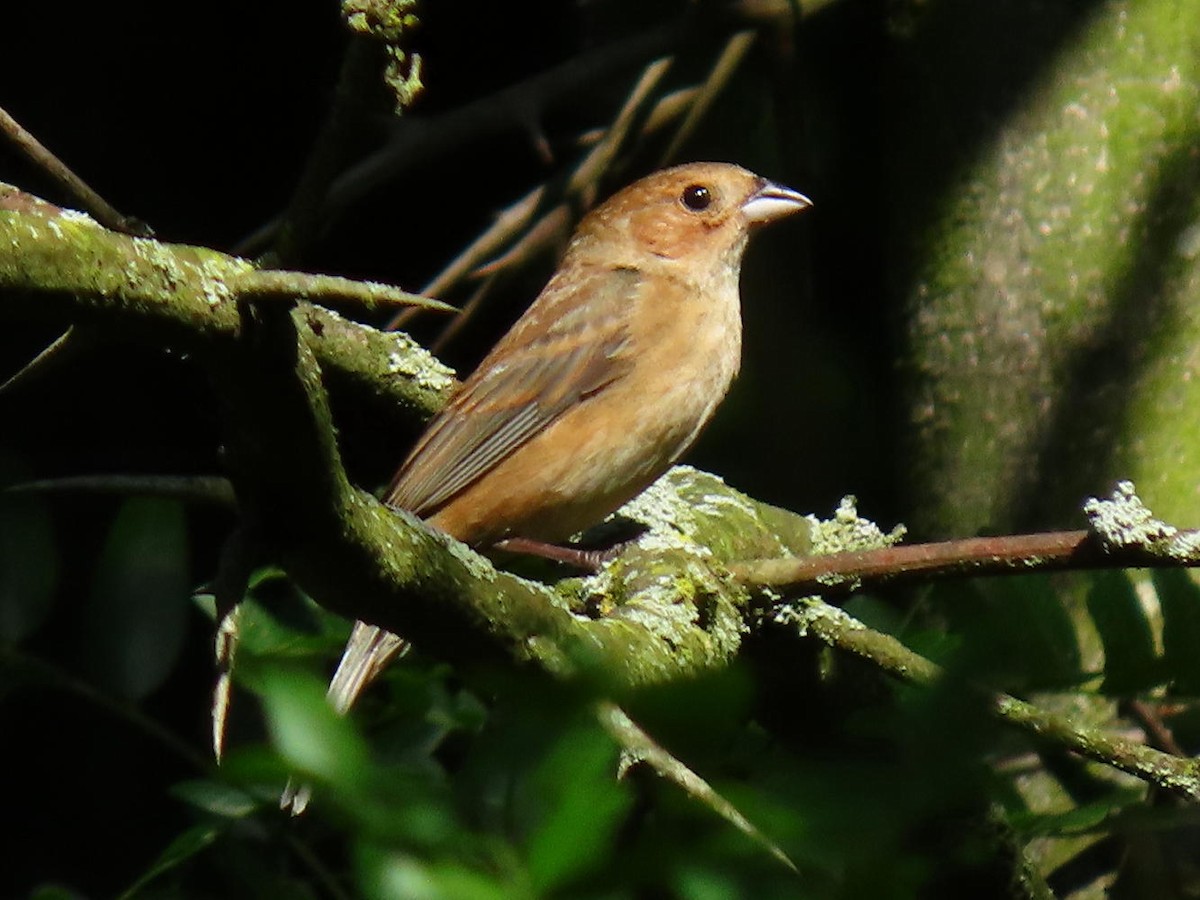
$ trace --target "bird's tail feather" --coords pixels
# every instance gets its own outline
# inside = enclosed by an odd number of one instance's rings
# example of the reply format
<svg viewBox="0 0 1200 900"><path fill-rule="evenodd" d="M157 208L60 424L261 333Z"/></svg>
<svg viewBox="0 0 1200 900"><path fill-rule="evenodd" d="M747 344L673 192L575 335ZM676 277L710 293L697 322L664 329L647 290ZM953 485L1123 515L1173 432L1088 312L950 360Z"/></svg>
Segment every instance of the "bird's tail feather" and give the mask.
<svg viewBox="0 0 1200 900"><path fill-rule="evenodd" d="M357 621L329 687L326 698L339 715L345 715L361 693L395 657L407 649L409 643L401 637L376 626ZM311 785L289 781L281 796L280 807L294 815L301 815L311 798Z"/></svg>

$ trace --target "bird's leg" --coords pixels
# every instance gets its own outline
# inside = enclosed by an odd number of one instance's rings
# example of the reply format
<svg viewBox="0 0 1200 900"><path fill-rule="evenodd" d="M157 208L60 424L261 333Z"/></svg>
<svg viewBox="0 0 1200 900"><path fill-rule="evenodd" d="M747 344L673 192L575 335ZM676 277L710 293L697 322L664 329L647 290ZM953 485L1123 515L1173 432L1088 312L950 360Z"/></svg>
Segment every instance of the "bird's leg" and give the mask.
<svg viewBox="0 0 1200 900"><path fill-rule="evenodd" d="M493 544L494 548L503 551L538 557L565 564L592 573L597 572L603 564L618 556L629 541L623 541L603 550L587 550L575 547L565 546L519 537L511 537Z"/></svg>

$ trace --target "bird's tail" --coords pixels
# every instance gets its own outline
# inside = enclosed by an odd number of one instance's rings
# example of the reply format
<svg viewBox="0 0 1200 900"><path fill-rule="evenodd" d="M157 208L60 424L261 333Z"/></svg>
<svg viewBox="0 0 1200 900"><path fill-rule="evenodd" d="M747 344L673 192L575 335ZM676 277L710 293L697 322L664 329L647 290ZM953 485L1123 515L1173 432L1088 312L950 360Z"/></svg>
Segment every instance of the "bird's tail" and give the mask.
<svg viewBox="0 0 1200 900"><path fill-rule="evenodd" d="M357 620L329 687L326 698L339 715L345 715L364 689L374 680L395 657L407 650L409 643L401 637L378 627ZM281 796L280 807L294 815L301 815L311 798L311 785L289 781Z"/></svg>

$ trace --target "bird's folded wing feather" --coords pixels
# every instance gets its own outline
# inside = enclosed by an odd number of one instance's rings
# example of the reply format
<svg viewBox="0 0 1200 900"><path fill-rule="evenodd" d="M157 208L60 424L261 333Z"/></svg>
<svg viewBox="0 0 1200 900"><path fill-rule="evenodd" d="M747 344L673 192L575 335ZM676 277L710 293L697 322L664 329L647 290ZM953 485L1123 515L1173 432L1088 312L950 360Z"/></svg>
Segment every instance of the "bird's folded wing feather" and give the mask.
<svg viewBox="0 0 1200 900"><path fill-rule="evenodd" d="M595 394L621 376L631 366L625 322L642 280L635 268L610 268L578 278L552 282L527 314L480 365L430 427L402 467L385 496L385 503L427 516L493 468L583 399Z"/></svg>

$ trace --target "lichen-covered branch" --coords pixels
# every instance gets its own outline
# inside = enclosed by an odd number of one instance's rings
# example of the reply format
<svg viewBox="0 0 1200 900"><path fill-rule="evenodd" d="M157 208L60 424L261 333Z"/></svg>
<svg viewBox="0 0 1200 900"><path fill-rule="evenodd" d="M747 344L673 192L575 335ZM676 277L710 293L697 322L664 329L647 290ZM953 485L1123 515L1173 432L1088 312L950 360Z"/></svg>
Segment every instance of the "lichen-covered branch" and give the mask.
<svg viewBox="0 0 1200 900"><path fill-rule="evenodd" d="M254 268L244 260L201 248L163 244L109 232L84 216L63 211L16 191L0 191L0 298L62 320L190 351L208 368L227 419L228 464L240 514L254 522L268 558L277 559L308 594L333 611L391 629L468 670L497 658L595 682L608 696L722 665L732 658L761 609L748 580L730 573L743 560L892 549L902 532L886 535L857 516L850 501L827 523L766 506L727 488L719 479L684 467L673 470L618 514L645 527L646 531L595 576L560 581L553 589L497 570L484 558L352 485L342 469L325 384L335 381L381 398L421 420L439 408L455 385L450 373L403 335L384 334L307 303L255 302ZM1199 799L1200 787L1190 762L1082 729L1011 697L995 698L996 714L1061 745ZM910 680L927 683L939 674L933 664L822 602L809 600L779 610L803 631ZM1106 553L1155 552L1178 564L1178 553L1191 547L1191 535L1154 521L1124 486L1113 500L1088 505Z"/></svg>
<svg viewBox="0 0 1200 900"><path fill-rule="evenodd" d="M1092 530L1053 532L973 538L903 546L871 546L866 549L794 557L741 561L730 567L734 575L747 587L768 588L794 597L807 594L842 595L878 585L947 578L1022 574L1066 570L1154 567L1200 567L1200 531L1179 529L1157 519L1138 497L1132 482L1122 481L1108 500L1090 499L1083 506Z"/></svg>
<svg viewBox="0 0 1200 900"><path fill-rule="evenodd" d="M736 653L744 627L746 592L724 574L723 564L738 557L803 552L808 527L802 518L765 508L691 472L644 497L632 515L658 525L598 578L573 581L557 592L497 571L482 557L386 507L348 482L340 463L325 390L327 377L390 396L417 416L427 417L454 387L448 372L403 336L384 335L308 304L253 303L255 269L246 261L207 249L136 239L108 231L89 219L10 190L0 205L0 284L6 300L73 324L80 321L192 352L208 368L227 419L227 456L240 514L252 518L271 542L270 553L323 605L347 616L366 619L407 635L430 651L467 665L499 655L537 662L554 673L593 671L617 688L668 679L723 663Z"/></svg>
<svg viewBox="0 0 1200 900"><path fill-rule="evenodd" d="M1114 767L1193 801L1200 800L1200 765L1192 758L1174 756L1132 741L1107 735L1096 729L1081 727L1065 718L1008 695L998 693L985 697L991 708L1000 719L1041 739ZM866 659L883 670L903 680L924 685L931 685L943 673L936 664L910 650L894 637L871 629L841 610L813 597L782 605L772 613L775 621L794 628L800 634L814 636L829 645Z"/></svg>
<svg viewBox="0 0 1200 900"><path fill-rule="evenodd" d="M0 183L0 313L19 304L22 315L36 313L65 324L86 322L102 329L108 326L127 338L140 338L206 356L219 353L240 336L250 300L277 296L285 289L355 304L374 297L400 302L409 295L400 290L299 273L262 272L246 260L205 248L134 238L105 229L84 214L59 208L12 187ZM348 320L327 309L302 305L313 337L309 345L326 375L385 400L393 407L422 421L442 406L456 384L449 370L404 334L384 334Z"/></svg>
<svg viewBox="0 0 1200 900"><path fill-rule="evenodd" d="M267 311L248 321L238 340L210 366L229 420L229 459L241 509L256 519L273 543L271 552L306 591L335 612L379 624L468 669L496 658L530 662L557 674L594 677L614 691L674 678L725 663L737 651L744 628L746 595L723 571L713 545L730 554L798 552L807 526L796 516L793 535L755 521L758 504L725 490L718 480L684 470L629 508L630 515L651 526L651 532L596 578L575 581L556 591L495 570L487 560L349 484L341 467L319 365L308 344L315 338L304 309ZM774 521L788 519L776 510Z"/></svg>

